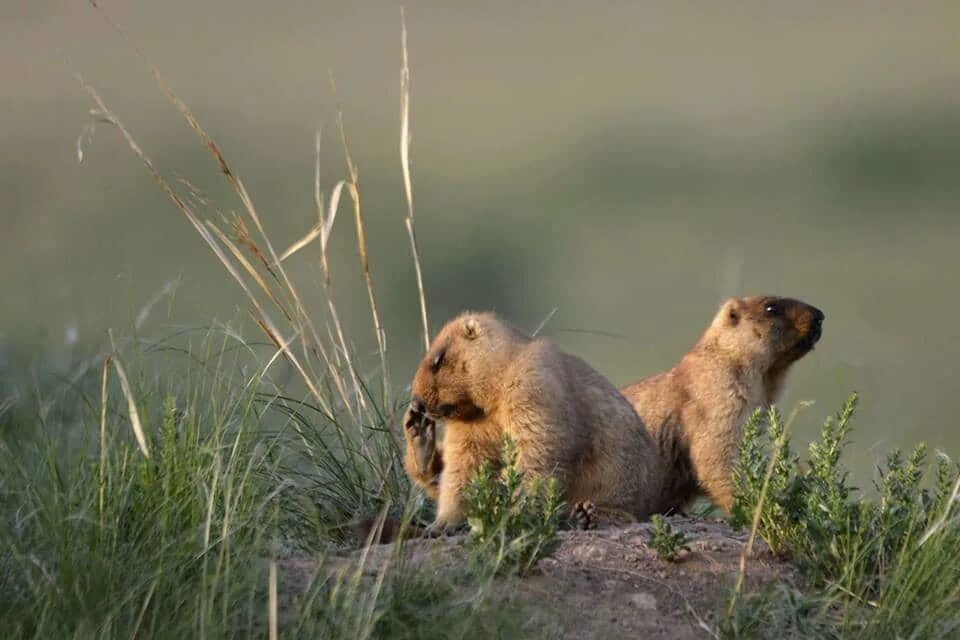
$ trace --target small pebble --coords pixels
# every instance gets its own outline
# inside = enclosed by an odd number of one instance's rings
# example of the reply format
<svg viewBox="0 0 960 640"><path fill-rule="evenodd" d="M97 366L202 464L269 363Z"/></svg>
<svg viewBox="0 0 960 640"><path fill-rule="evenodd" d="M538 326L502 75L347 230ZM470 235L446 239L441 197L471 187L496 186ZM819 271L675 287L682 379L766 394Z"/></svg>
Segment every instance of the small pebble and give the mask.
<svg viewBox="0 0 960 640"><path fill-rule="evenodd" d="M632 603L638 608L646 610L656 610L656 600L654 596L647 592L639 592L630 595L629 598Z"/></svg>

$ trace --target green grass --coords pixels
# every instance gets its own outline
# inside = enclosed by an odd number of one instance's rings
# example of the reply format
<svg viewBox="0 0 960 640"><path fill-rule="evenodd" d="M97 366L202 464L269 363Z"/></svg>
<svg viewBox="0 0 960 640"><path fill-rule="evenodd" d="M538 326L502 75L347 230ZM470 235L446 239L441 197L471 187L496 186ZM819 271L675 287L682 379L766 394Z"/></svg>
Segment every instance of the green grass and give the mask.
<svg viewBox="0 0 960 640"><path fill-rule="evenodd" d="M350 637L469 638L517 636L523 621L515 607L489 588L496 569L491 563L457 571L405 566L400 542L392 549L393 561L371 569L360 558L337 570L324 559L360 545L350 534L350 522L370 513L416 515L423 502L413 498L404 476L394 472L401 460L386 418L396 412L378 407L385 420L353 433L312 405L283 395L269 376L260 375L267 358L233 331L214 332L147 351L134 345L111 356L128 362L131 398L146 438L144 448L134 435L128 400L110 365L92 369L41 414L20 405L0 416L0 612L6 638L106 638L263 637L274 623L280 637ZM314 577L299 588L290 587L282 562L293 553L318 565ZM106 369L105 403L93 396ZM278 605L270 597L274 588L280 593ZM271 579L271 564L282 568Z"/></svg>
<svg viewBox="0 0 960 640"><path fill-rule="evenodd" d="M559 485L555 478L543 478L526 474L516 466L517 454L515 445L509 436L504 436L502 463L498 470L488 462L483 464L466 488L464 498L471 533L467 542L480 562L494 567L495 571L525 574L543 557L552 553L560 544L557 531L570 513L562 498Z"/></svg>
<svg viewBox="0 0 960 640"><path fill-rule="evenodd" d="M0 411L0 611L5 637L42 638L442 637L447 638L516 637L524 619L491 583L500 565L485 562L463 572L406 566L402 539L395 544L391 561L371 569L363 555L343 567L343 554L362 545L355 524L369 518L425 519L423 498L412 492L401 463L399 426L402 406L387 369L386 341L368 263L357 171L341 133L348 178L333 187L326 201L316 178L317 226L287 249L275 248L243 183L185 104L172 94L162 76L151 68L159 87L203 143L236 195L238 213L227 216L185 180L168 180L94 89L78 78L94 102L95 117L112 125L241 290L261 341L250 340L248 321L201 331L184 330L157 340L111 340L97 355L60 369L34 364L26 377L2 371L4 399ZM369 305L369 324L361 328L341 322L326 250L342 193L351 201L364 289L345 294L365 296ZM324 306L308 310L300 286L286 273L285 260L307 247L318 250ZM305 584L293 585L285 568L291 555L314 568ZM417 259L406 149L400 159L408 182L406 223L415 264ZM422 286L418 292L425 340L429 335ZM354 348L372 338L376 347L372 355Z"/></svg>
<svg viewBox="0 0 960 640"><path fill-rule="evenodd" d="M0 614L14 637L119 637L137 634L150 637L199 636L259 624L249 606L244 613L234 603L252 596L265 579L249 560L263 555L277 534L279 493L285 488L271 480L277 467L277 436L263 433L258 397L215 373L206 382L189 371L183 386L138 378L135 402L147 435L148 458L135 441L118 385L109 385L103 423L84 397L76 397L75 424L39 419L33 424L4 424L2 526L0 536L6 555L5 588L0 591ZM71 450L58 442L74 430L83 444ZM215 395L202 387L218 385Z"/></svg>
<svg viewBox="0 0 960 640"><path fill-rule="evenodd" d="M648 545L656 551L659 559L669 562L677 561L681 550L689 550L688 540L683 532L674 530L667 520L662 515L654 515L651 519L652 528L648 537Z"/></svg>
<svg viewBox="0 0 960 640"><path fill-rule="evenodd" d="M840 460L850 435L857 397L852 395L834 418L826 419L819 439L810 444L805 465L792 450L787 426L777 411L754 415L746 429L736 477L738 494L732 522L739 525L756 523L756 531L773 551L789 558L802 574L802 592L783 590L741 598L735 593L723 629L728 637L805 637L813 627L824 637L919 638L954 638L960 633L960 467L941 454L931 466L926 447L921 443L908 457L894 449L879 468L872 497L852 486ZM760 427L765 416L767 429Z"/></svg>

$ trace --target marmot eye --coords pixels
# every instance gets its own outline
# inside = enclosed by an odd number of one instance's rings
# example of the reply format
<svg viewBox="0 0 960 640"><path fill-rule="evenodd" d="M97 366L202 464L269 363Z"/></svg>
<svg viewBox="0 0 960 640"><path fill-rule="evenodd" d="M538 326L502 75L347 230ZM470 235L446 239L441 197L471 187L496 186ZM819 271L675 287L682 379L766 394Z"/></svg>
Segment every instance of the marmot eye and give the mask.
<svg viewBox="0 0 960 640"><path fill-rule="evenodd" d="M442 367L446 353L446 349L445 348L438 351L431 363L431 369L434 374Z"/></svg>
<svg viewBox="0 0 960 640"><path fill-rule="evenodd" d="M781 310L780 306L777 304L772 302L768 303L764 306L764 311L766 315L774 316L780 314Z"/></svg>

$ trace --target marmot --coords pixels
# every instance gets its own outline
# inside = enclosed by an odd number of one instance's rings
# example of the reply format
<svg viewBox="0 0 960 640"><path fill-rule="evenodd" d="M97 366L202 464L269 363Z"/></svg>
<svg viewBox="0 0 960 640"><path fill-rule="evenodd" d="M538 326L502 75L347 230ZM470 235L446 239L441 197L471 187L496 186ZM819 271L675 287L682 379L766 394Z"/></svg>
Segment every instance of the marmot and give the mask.
<svg viewBox="0 0 960 640"><path fill-rule="evenodd" d="M463 521L462 490L484 460L498 461L503 435L509 433L517 447L517 465L524 471L557 478L569 503L590 501L600 508L607 507L625 511L642 520L662 507L664 469L655 444L631 405L613 384L580 358L562 352L548 340L531 338L488 313L464 313L448 323L435 338L413 379L411 404L404 422L407 445L406 467L414 481L437 495L437 513L433 528L451 527ZM442 452L436 447L435 418L444 420L445 430Z"/></svg>
<svg viewBox="0 0 960 640"><path fill-rule="evenodd" d="M625 387L622 391L641 417L655 440L667 467L667 490L673 507L680 507L701 491L729 513L733 502L733 475L743 424L758 407L766 407L777 401L790 366L814 348L822 333L823 311L798 300L768 295L726 300L705 333L673 369Z"/></svg>

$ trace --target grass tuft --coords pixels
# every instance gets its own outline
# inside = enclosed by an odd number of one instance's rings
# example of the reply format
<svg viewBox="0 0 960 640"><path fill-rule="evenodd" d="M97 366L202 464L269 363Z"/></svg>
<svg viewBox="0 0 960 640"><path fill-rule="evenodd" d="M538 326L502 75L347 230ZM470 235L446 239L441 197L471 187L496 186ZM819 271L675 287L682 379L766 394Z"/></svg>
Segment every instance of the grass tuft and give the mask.
<svg viewBox="0 0 960 640"><path fill-rule="evenodd" d="M863 633L865 637L950 638L960 630L960 511L955 487L960 486L960 467L942 456L938 461L929 486L923 482L929 471L926 445L920 444L908 457L898 450L891 451L878 471L874 499L852 487L840 461L850 433L857 400L854 393L835 416L825 420L819 439L809 446L807 463L800 466L778 412L769 412L767 430L760 428L760 414L754 416L745 429L736 479L737 495L732 521L741 527L752 519L757 532L774 551L792 560L818 605L809 607L809 597L801 607L796 599L780 597L779 604L756 605L758 596L732 600L725 625L732 637L752 637L738 634L765 615L765 607L794 607L788 630L796 634L803 624L828 625L834 638ZM777 637L785 627L763 623L764 637Z"/></svg>
<svg viewBox="0 0 960 640"><path fill-rule="evenodd" d="M394 402L387 364L386 333L378 314L365 238L358 171L347 147L342 115L337 117L346 165L344 177L335 181L325 208L318 164L314 188L319 222L299 241L280 253L266 231L266 221L220 148L154 66L131 44L163 93L210 154L239 202L238 214L226 217L188 181L168 179L98 92L78 75L78 81L94 102L93 118L113 126L154 180L206 244L245 299L255 327L266 337L266 343L247 340L240 323L196 332L187 329L159 341L118 341L89 362L78 363L64 391L39 373L34 407L27 396L0 410L0 610L6 637L30 638L409 637L485 637L518 634L520 618L504 597L492 598L492 571L442 577L403 566L401 541L395 548L395 558L370 572L366 551L350 570L335 570L333 562L320 561L306 588L297 588L285 558L342 557L354 543L351 524L366 516L414 518L423 505L413 496L402 466L397 428L402 408ZM376 345L375 364L353 347L356 338L340 320L326 250L344 189L352 199L358 253ZM321 313L311 313L284 260L319 240L324 302ZM408 140L402 150L408 205L406 224L416 262ZM403 136L409 136L409 72L403 35ZM424 331L427 327L420 268L416 263ZM130 45L128 37L101 7L93 6Z"/></svg>
<svg viewBox="0 0 960 640"><path fill-rule="evenodd" d="M682 531L674 531L667 519L660 515L654 515L651 519L652 526L648 539L648 544L656 551L659 558L670 563L678 559L681 551L689 551L688 539Z"/></svg>
<svg viewBox="0 0 960 640"><path fill-rule="evenodd" d="M503 445L502 466L498 469L488 462L480 468L465 490L464 497L471 532L468 542L476 557L485 562L490 562L501 571L525 574L542 558L553 552L559 545L558 529L567 515L567 507L562 499L558 482L553 478L546 479L522 471L516 466L517 456L516 446L509 437L505 436Z"/></svg>

